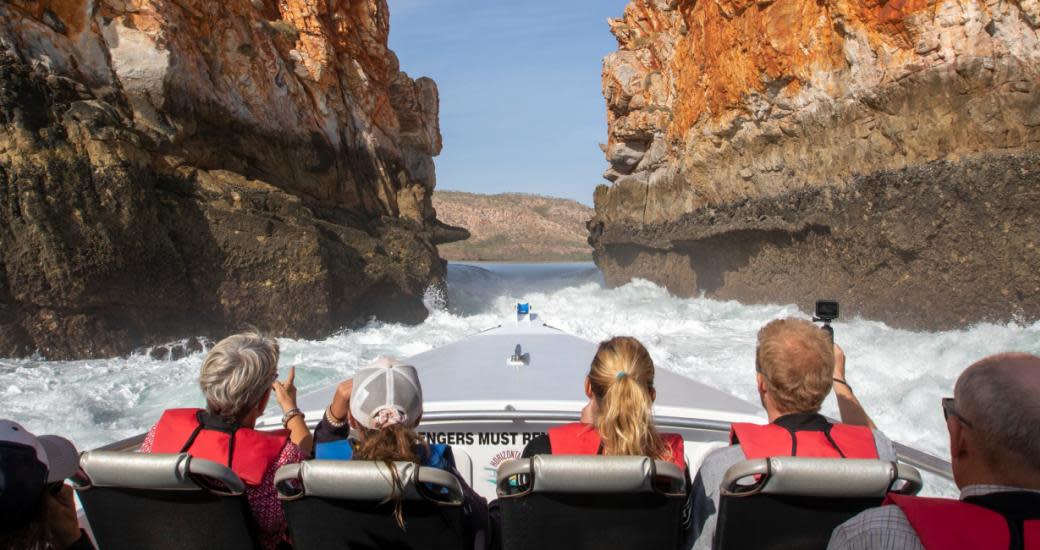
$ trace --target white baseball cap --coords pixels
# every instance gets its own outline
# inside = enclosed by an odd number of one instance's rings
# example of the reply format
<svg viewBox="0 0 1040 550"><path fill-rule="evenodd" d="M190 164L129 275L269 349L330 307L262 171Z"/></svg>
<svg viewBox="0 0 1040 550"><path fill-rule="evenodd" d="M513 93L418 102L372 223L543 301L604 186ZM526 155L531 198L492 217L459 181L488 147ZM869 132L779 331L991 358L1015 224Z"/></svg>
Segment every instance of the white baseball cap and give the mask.
<svg viewBox="0 0 1040 550"><path fill-rule="evenodd" d="M422 391L417 372L414 366L405 364L394 358L388 357L379 357L371 364L361 369L355 374L349 409L356 422L369 429L381 429L397 423L413 429L418 423L423 411L422 402Z"/></svg>

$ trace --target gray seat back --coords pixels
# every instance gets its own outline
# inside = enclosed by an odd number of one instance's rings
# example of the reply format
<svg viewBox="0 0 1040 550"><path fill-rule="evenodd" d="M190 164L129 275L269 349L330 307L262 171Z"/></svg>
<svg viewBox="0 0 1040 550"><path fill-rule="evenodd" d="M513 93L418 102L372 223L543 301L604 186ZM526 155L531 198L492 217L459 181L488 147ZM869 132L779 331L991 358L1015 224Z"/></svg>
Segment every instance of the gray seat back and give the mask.
<svg viewBox="0 0 1040 550"><path fill-rule="evenodd" d="M538 548L542 550L585 548L642 549L647 548L678 548L683 536L682 515L688 492L686 473L672 463L639 456L541 455L527 459L511 460L500 465L497 474L497 487L500 516L499 535L503 550Z"/></svg>
<svg viewBox="0 0 1040 550"><path fill-rule="evenodd" d="M674 486L683 487L685 480L684 473L674 463L639 456L553 455L540 455L527 459L516 459L504 462L498 469L497 478L498 493L500 497L509 497L528 490L535 493L586 494L636 493L654 492L661 487L661 480L674 481ZM530 480L525 490L516 491L517 478L526 477Z"/></svg>
<svg viewBox="0 0 1040 550"><path fill-rule="evenodd" d="M377 502L395 498L398 494L393 482L393 473L387 463L376 461L309 460L302 463L284 466L276 472L275 483L281 500L293 500L309 496L334 499L370 502ZM458 504L462 502L463 492L457 477L443 470L420 466L407 462L394 462L400 484L400 496L406 500L420 500L429 497L430 491L426 486L436 486L440 501ZM421 491L420 484L424 485Z"/></svg>
<svg viewBox="0 0 1040 550"><path fill-rule="evenodd" d="M186 453L174 454L157 454L105 451L84 452L80 458L80 468L85 477L77 481L78 488L107 487L170 491L205 490L227 495L242 495L246 486L234 472L225 466L208 460L194 458Z"/></svg>
<svg viewBox="0 0 1040 550"><path fill-rule="evenodd" d="M921 475L917 469L908 465L878 460L793 457L773 457L742 462L728 468L720 488L722 495L743 497L761 494L843 498L873 497L882 498L892 489L904 494L916 494L922 487ZM751 481L750 485L741 483Z"/></svg>
<svg viewBox="0 0 1040 550"><path fill-rule="evenodd" d="M393 473L386 463L378 461L313 460L280 468L275 477L275 484L287 518L296 550L338 550L344 548L386 548L436 550L473 547L474 534L462 487L457 477L450 472L406 462L394 462L400 486L395 490ZM398 524L394 514L399 503L404 529Z"/></svg>
<svg viewBox="0 0 1040 550"><path fill-rule="evenodd" d="M100 548L200 549L211 548L257 548L256 529L244 494L245 485L236 474L224 465L184 454L150 454L108 451L94 451L81 454L80 472L73 480L88 522Z"/></svg>
<svg viewBox="0 0 1040 550"><path fill-rule="evenodd" d="M915 495L922 486L920 473L912 466L877 460L794 457L773 457L745 461L732 466L726 473L720 487L720 500L713 549L740 549L751 548L764 550L793 548L825 550L835 527L866 509L879 506L889 491Z"/></svg>

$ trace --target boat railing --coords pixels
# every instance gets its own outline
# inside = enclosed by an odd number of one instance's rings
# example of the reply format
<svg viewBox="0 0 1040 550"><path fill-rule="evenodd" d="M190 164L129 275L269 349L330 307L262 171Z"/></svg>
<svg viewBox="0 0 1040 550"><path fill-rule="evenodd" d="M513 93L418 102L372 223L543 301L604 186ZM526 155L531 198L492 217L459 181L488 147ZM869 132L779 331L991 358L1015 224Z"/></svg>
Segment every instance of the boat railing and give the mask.
<svg viewBox="0 0 1040 550"><path fill-rule="evenodd" d="M580 420L580 413L569 411L517 411L501 410L499 411L431 411L424 413L423 420L427 422L460 421L504 421L527 422L572 422ZM952 481L952 468L949 462L941 458L899 443L893 442L893 446L900 461L920 469ZM726 434L730 431L731 422L709 419L655 415L655 420L658 425L664 427L710 431Z"/></svg>
<svg viewBox="0 0 1040 550"><path fill-rule="evenodd" d="M548 423L563 422L572 422L580 420L580 413L573 411L531 411L509 410L474 410L472 411L426 411L423 416L424 423L435 422L472 422L483 421ZM949 462L938 457L900 443L892 442L899 461L952 481L952 469ZM730 431L730 422L710 419L667 416L659 416L654 417L659 426L667 428L701 430L726 434ZM145 439L146 434L140 434L101 447L96 450L115 451L127 451L136 450Z"/></svg>
<svg viewBox="0 0 1040 550"><path fill-rule="evenodd" d="M146 433L143 433L113 442L92 450L95 451L136 451L144 441L147 435Z"/></svg>

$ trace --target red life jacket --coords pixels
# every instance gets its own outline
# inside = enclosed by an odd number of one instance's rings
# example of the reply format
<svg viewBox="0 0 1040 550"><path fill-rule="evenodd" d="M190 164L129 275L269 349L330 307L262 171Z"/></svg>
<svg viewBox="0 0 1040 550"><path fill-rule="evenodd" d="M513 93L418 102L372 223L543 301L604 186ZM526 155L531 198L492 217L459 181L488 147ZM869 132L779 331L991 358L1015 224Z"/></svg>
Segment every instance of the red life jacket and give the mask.
<svg viewBox="0 0 1040 550"><path fill-rule="evenodd" d="M601 446L602 442L598 433L593 426L579 422L551 428L547 431L553 455L592 455L601 454L602 450ZM669 460L681 469L685 470L686 466L684 454L684 442L680 435L669 433L663 433L659 435L670 450L671 454Z"/></svg>
<svg viewBox="0 0 1040 550"><path fill-rule="evenodd" d="M1040 550L1040 495L1023 492L995 493L962 501L948 499L917 497L889 494L883 504L893 504L899 507L913 527L926 550L990 550L1006 550L1011 549Z"/></svg>
<svg viewBox="0 0 1040 550"><path fill-rule="evenodd" d="M786 415L767 425L736 423L731 425L731 444L740 444L747 460L775 456L785 456L878 459L878 454L873 432L869 428L842 424L832 424L818 413Z"/></svg>
<svg viewBox="0 0 1040 550"><path fill-rule="evenodd" d="M252 429L226 425L218 419L208 416L203 409L172 409L164 412L156 427L151 453L175 453L188 452L191 456L209 460L226 465L246 484L255 486L260 484L266 471L277 461L288 439L288 430L261 432Z"/></svg>

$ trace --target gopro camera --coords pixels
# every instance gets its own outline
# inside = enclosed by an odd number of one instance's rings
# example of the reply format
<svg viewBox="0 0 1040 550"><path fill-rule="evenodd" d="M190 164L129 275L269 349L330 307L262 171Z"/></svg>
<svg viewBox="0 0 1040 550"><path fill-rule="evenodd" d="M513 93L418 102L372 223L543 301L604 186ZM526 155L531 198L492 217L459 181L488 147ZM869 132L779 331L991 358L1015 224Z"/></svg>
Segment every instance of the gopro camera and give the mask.
<svg viewBox="0 0 1040 550"><path fill-rule="evenodd" d="M817 300L815 308L815 316L814 321L828 323L835 320L839 317L839 304L837 301L827 300Z"/></svg>
<svg viewBox="0 0 1040 550"><path fill-rule="evenodd" d="M839 317L839 302L831 300L816 300L815 313L813 319L814 322L823 322L822 328L829 333L833 342L833 329L829 324Z"/></svg>

